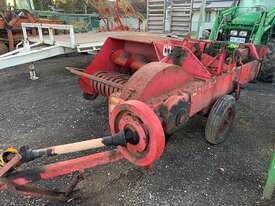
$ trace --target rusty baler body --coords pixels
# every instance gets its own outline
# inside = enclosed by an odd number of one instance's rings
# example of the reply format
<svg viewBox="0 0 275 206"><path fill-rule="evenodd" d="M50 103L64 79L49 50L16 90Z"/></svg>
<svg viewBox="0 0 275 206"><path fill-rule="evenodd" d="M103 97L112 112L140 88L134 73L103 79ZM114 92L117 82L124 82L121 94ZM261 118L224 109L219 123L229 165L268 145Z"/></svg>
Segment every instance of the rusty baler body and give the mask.
<svg viewBox="0 0 275 206"><path fill-rule="evenodd" d="M171 133L175 129L185 123L185 120L199 113L207 114L215 102L218 98L227 94L234 94L239 97L240 87L244 87L247 83L255 78L260 68L260 62L265 52L265 47L256 47L252 44L244 44L232 51L224 42L199 41L188 38L183 40L150 36L136 35L138 36L127 36L108 39L102 49L93 61L85 71L85 73L98 77L98 79L83 77L80 80L80 84L85 96L93 95L95 98L97 94L108 96L118 97L124 101L133 100L141 101L147 104L153 109L160 119L167 133ZM110 108L114 107L113 102L110 100Z"/></svg>
<svg viewBox="0 0 275 206"><path fill-rule="evenodd" d="M94 167L98 165L106 164L125 159L137 166L149 169L161 156L165 148L166 134L170 135L176 130L182 127L189 119L197 114L208 116L205 135L208 142L215 144L222 143L230 130L235 116L235 102L239 97L241 88L256 77L260 68L261 60L266 51L265 47L256 47L252 44L242 44L233 49L224 42L203 41L193 40L187 37L183 40L156 36L157 35L139 33L130 35L125 34L108 39L101 50L85 71L74 68L67 68L73 73L81 76L80 85L85 98L92 100L101 95L109 97L109 123L111 136L70 144L35 150L23 146L18 152L13 149L8 150L1 155L0 162L0 189L6 189L11 187L24 194L54 196L55 198L66 197L70 193L78 181L74 181L67 192L56 192L29 186L30 183L40 180L45 180ZM22 164L44 156L58 155L98 148L109 146L115 146L114 150L97 153L75 159L64 161L25 171L19 171L15 169Z"/></svg>

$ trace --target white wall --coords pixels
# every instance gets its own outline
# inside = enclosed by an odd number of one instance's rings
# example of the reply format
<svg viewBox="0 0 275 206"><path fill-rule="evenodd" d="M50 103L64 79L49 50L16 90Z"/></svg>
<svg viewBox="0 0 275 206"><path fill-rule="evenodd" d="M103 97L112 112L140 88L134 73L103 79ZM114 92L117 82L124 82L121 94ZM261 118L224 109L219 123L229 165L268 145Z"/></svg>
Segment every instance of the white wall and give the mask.
<svg viewBox="0 0 275 206"><path fill-rule="evenodd" d="M193 11L192 24L191 32L192 30L192 32L196 32L198 30L198 26L200 14L200 11L198 10L199 11L195 10L197 11ZM210 17L209 21L205 22L204 22L202 27L205 29L211 29L212 26L216 18L217 12L217 11L212 10L214 11L208 11L206 12L210 12Z"/></svg>

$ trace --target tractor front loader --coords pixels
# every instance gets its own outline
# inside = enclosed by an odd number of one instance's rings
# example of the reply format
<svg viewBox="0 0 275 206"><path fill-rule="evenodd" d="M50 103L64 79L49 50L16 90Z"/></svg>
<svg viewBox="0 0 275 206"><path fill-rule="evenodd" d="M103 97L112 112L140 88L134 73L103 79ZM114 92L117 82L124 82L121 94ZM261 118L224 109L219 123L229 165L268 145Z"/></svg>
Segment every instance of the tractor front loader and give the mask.
<svg viewBox="0 0 275 206"><path fill-rule="evenodd" d="M265 82L273 82L274 78L275 64L274 66L275 58L275 1L265 0L240 0L236 6L226 10L220 12L213 25L209 39L212 40L228 41L236 44L245 43L253 43L256 45L266 45L267 50L266 57L263 61L261 70L258 76L258 79Z"/></svg>

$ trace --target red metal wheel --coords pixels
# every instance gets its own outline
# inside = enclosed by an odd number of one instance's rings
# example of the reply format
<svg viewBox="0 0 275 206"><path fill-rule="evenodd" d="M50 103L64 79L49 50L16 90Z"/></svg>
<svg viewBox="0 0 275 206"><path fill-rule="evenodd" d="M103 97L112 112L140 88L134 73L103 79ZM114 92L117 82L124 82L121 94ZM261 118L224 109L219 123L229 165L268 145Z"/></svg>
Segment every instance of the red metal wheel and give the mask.
<svg viewBox="0 0 275 206"><path fill-rule="evenodd" d="M165 144L165 135L160 121L152 109L144 103L136 100L130 100L116 106L110 115L109 121L112 134L115 134L123 130L130 129L138 134L139 140L137 144L132 144L128 143L126 147L119 146L118 148L125 158L132 163L138 166L145 167L151 166L162 154L164 150Z"/></svg>

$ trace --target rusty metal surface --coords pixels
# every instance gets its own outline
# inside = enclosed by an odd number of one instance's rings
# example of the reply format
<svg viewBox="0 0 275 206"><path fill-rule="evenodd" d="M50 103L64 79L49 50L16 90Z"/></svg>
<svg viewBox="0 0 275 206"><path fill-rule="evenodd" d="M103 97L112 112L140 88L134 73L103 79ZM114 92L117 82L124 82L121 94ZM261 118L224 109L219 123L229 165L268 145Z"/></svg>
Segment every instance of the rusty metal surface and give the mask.
<svg viewBox="0 0 275 206"><path fill-rule="evenodd" d="M69 67L65 68L70 71L72 73L85 78L89 79L94 84L94 88L98 89L97 90L103 92L100 94L104 95L105 94L109 94L109 96L111 92L104 92L105 88L100 88L106 85L107 89L106 87L107 91L109 87L111 87L115 89L122 89L124 84L128 78L124 78L128 75L124 75L117 73L107 73L103 71L98 72L93 75L83 72L80 71L80 69Z"/></svg>
<svg viewBox="0 0 275 206"><path fill-rule="evenodd" d="M4 177L7 173L8 172L12 169L19 164L22 158L20 154L15 154L15 155L9 162L5 164L3 168L0 169L0 178ZM0 187L1 189L1 184Z"/></svg>
<svg viewBox="0 0 275 206"><path fill-rule="evenodd" d="M71 184L66 185L65 188L53 189L49 189L32 185L18 185L12 182L8 182L7 180L6 184L7 190L11 191L16 192L24 196L29 196L39 198L44 198L48 199L61 201L65 201L69 198L71 198L71 195L76 191L75 189L77 185L80 181L84 179L83 173L81 171L79 174L75 174L72 179L70 183Z"/></svg>
<svg viewBox="0 0 275 206"><path fill-rule="evenodd" d="M234 92L233 81L243 85L256 76L258 70L258 55L259 48L251 50L251 61L241 65L240 69L237 68L238 62L233 55L231 59L226 58L226 45L222 42L215 42L200 40L195 40L188 36L182 40L176 39L156 37L151 39L145 36L136 37L129 35L119 37L112 38L106 41L102 49L94 60L85 71L87 74L94 74L102 70L107 73L118 72L131 75L129 79L123 86L120 96L123 100L135 99L148 103L155 108L159 107L168 98L173 94L178 93L183 96L190 95L190 99L191 107L189 116L192 116L210 106L219 97L229 93ZM90 94L97 93L91 83L82 78L80 82L81 87L84 92ZM146 63L137 61L138 66L133 69L130 63L132 56L142 55L146 57ZM210 55L207 49L212 47L214 43L221 45L216 54ZM244 48L251 48L251 44L247 44ZM108 97L111 93L105 93ZM250 63L255 60L257 63ZM105 62L106 58L110 60Z"/></svg>
<svg viewBox="0 0 275 206"><path fill-rule="evenodd" d="M111 151L103 152L90 155L70 160L59 162L44 166L23 171L18 171L9 176L4 179L3 183L0 184L0 189L4 189L9 184L20 186L26 185L40 180L46 180L52 178L69 174L75 172L79 171L83 171L86 169L92 168L99 165L103 165L109 163L115 162L123 159L123 155L119 151L113 150Z"/></svg>
<svg viewBox="0 0 275 206"><path fill-rule="evenodd" d="M160 121L157 116L151 108L144 103L139 101L131 100L120 104L115 107L113 111L109 115L109 123L111 130L112 134L116 134L116 133L121 131L128 127L133 128L138 134L139 138L141 138L144 140L139 140L139 144L135 145L131 144L128 144L127 147L123 147L119 146L118 149L123 155L126 159L135 165L142 167L150 167L159 159L162 154L164 150L165 144L165 135Z"/></svg>
<svg viewBox="0 0 275 206"><path fill-rule="evenodd" d="M106 96L110 96L112 94L116 92L120 92L124 86L124 84L128 81L129 77L129 75L120 73L101 72L100 72L100 71L94 74L94 76L95 76L102 80L103 81L99 81L91 80L93 85L94 90L99 94Z"/></svg>
<svg viewBox="0 0 275 206"><path fill-rule="evenodd" d="M179 67L175 65L162 63L153 62L153 63L148 64L143 67L136 72L129 80L125 85L124 89L123 89L121 94L121 98L126 100L130 99L134 99L142 101L146 101L153 97L155 97L169 92L170 91L178 88L185 83L192 80L194 78L188 74L183 70Z"/></svg>
<svg viewBox="0 0 275 206"><path fill-rule="evenodd" d="M115 71L123 74L127 73L132 74L127 82L124 82L122 90L117 90L113 92L116 97L120 97L123 101L132 100L138 100L146 104L152 108L159 118L166 133L170 133L183 126L189 118L194 116L200 112L204 113L210 110L212 105L218 98L231 93L239 94L238 87L233 84L242 85L255 78L258 70L259 59L257 54L258 50L252 50L250 62L240 65L235 56L226 59L228 53L225 44L220 41L220 48L216 54L209 54L206 48L212 47L215 42L199 40L194 40L187 36L182 40L165 38L165 41L162 38L152 39L149 42L147 37L140 37L135 39L131 36L123 37L108 39L95 61L84 71L91 74L99 72L99 68L109 68L104 71L110 74ZM91 86L91 83L81 81L81 88L89 94L89 90L106 96L110 96L111 92L99 92L100 89ZM119 105L114 105L111 101L109 106L111 113L110 117L111 123L111 127L114 127L116 115L123 119L119 114ZM151 53L146 55L148 63L138 62L134 71L130 64L132 56L143 55L146 53ZM100 88L108 88L108 85L102 84ZM133 122L130 118L124 122ZM247 49L252 46L249 44L245 46ZM109 61L105 62L103 60L109 57ZM145 125L148 127L154 123L149 123ZM186 108L179 108L178 104L181 105ZM128 157L131 162L137 162ZM235 53L240 49L244 48L236 48ZM142 132L139 136L143 136ZM127 153L130 153L128 148Z"/></svg>

